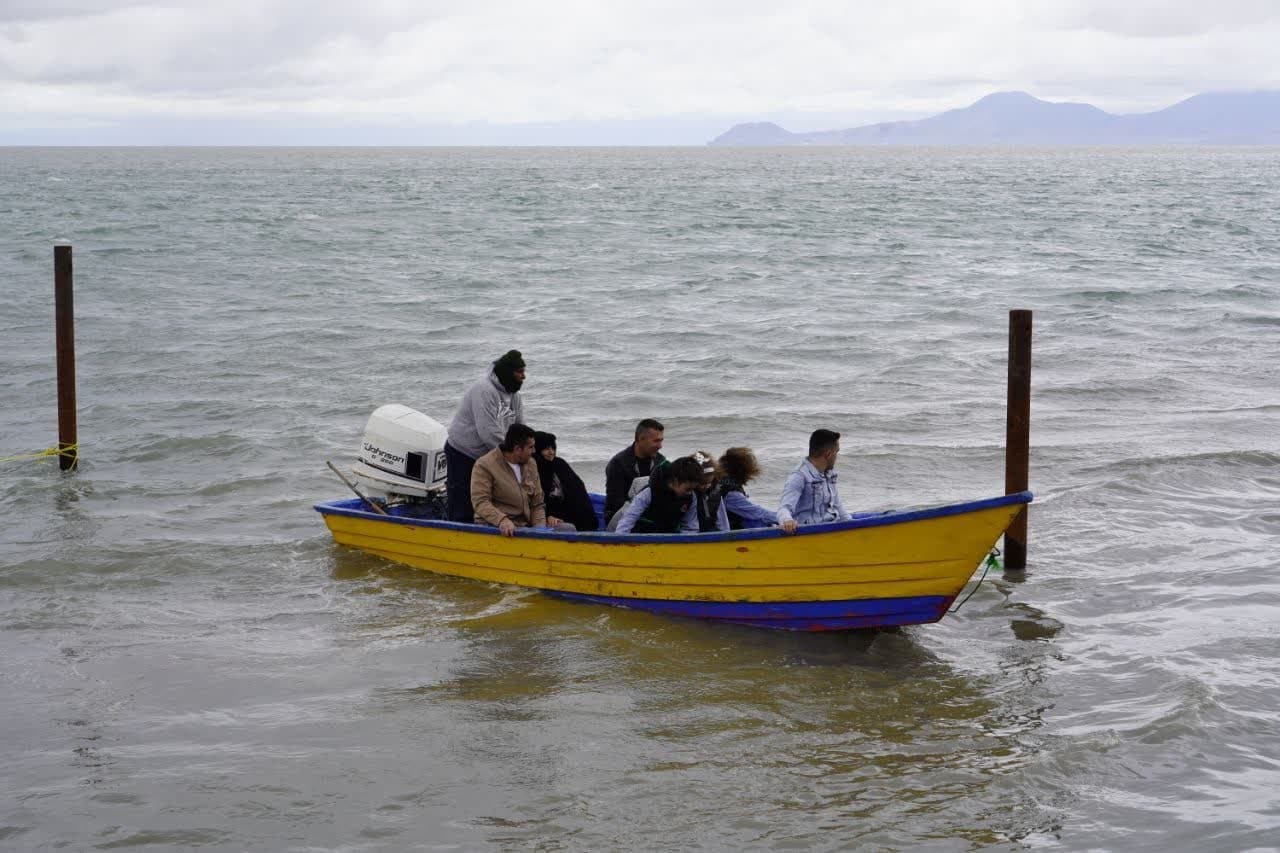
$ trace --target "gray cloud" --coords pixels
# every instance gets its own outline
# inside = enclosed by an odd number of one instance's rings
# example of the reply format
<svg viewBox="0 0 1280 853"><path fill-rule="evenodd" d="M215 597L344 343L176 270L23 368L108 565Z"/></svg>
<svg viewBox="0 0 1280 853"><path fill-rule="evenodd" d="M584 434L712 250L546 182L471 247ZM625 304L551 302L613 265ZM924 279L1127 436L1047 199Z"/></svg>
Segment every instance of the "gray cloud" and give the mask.
<svg viewBox="0 0 1280 853"><path fill-rule="evenodd" d="M996 89L1026 89L1047 97L1091 101L1115 110L1154 108L1206 89L1280 87L1273 46L1280 41L1280 5L1271 0L1222 0L1212 5L1144 0L1115 4L1091 0L1042 0L1034 5L1008 0L905 0L901 3L797 0L783 8L771 0L597 4L557 0L472 0L468 4L373 0L360 3L284 0L123 2L74 0L0 1L0 99L9 125L31 126L155 119L252 122L266 116L340 125L490 122L500 124L649 119L664 116L883 115L889 117L955 107Z"/></svg>
<svg viewBox="0 0 1280 853"><path fill-rule="evenodd" d="M136 0L0 0L0 23L53 20L63 18L92 16L126 8L149 5L161 5L157 3L147 3ZM182 5L180 2L166 5Z"/></svg>
<svg viewBox="0 0 1280 853"><path fill-rule="evenodd" d="M1164 38L1206 35L1211 32L1256 27L1273 27L1280 18L1280 5L1273 0L1216 0L1212 3L1184 0L1126 0L1122 3L1113 3L1109 0L1076 0L1075 3L1061 3L1036 6L1037 16L1060 27L1084 29L1135 38Z"/></svg>
<svg viewBox="0 0 1280 853"><path fill-rule="evenodd" d="M1202 35L1216 31L1244 29L1261 26L1274 28L1280 18L1280 5L1273 0L1215 0L1209 3L1202 0L1125 0L1121 3L1110 0L1075 0L1068 2L1057 1L1033 6L1031 18L1055 27L1088 30L1136 38L1164 38Z"/></svg>

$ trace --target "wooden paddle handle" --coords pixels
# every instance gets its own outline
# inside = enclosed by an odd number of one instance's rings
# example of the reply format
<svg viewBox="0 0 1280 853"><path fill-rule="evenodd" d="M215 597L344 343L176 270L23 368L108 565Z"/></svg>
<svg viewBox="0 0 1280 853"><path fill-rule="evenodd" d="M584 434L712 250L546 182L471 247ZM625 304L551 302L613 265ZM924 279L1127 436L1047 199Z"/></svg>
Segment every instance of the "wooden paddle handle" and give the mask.
<svg viewBox="0 0 1280 853"><path fill-rule="evenodd" d="M327 460L326 464L352 491L377 513L385 516L389 515L385 510L362 493L358 489L332 462Z"/></svg>

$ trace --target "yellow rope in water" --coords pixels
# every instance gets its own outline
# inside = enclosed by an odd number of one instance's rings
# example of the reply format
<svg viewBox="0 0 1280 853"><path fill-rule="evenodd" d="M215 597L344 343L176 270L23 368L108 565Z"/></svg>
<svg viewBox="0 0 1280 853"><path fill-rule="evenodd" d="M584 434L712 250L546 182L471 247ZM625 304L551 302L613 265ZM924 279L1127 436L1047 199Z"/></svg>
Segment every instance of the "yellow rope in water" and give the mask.
<svg viewBox="0 0 1280 853"><path fill-rule="evenodd" d="M62 448L56 446L48 448L37 453L21 455L4 458L0 458L0 463L30 459L36 459L63 456L63 455L75 458L78 454L79 444L75 443Z"/></svg>

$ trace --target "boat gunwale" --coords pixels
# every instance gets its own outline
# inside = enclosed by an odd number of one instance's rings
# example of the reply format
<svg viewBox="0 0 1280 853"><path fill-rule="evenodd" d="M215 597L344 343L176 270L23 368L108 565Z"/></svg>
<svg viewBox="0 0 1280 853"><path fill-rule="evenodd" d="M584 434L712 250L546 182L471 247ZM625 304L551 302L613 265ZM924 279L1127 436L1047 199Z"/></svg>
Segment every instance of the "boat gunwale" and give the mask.
<svg viewBox="0 0 1280 853"><path fill-rule="evenodd" d="M560 532L547 529L518 528L514 538L543 539L554 541L602 544L688 544L747 541L778 538L786 536L811 536L933 519L1032 502L1033 494L1028 490L986 499L899 511L858 514L844 521L800 526L794 534L786 534L779 527L749 528L740 530L671 534L619 534L607 531L586 531ZM380 514L356 508L363 504L363 498L349 498L315 504L312 508L323 515L329 514L402 525L481 535L501 536L500 531L494 527L433 519L426 519Z"/></svg>

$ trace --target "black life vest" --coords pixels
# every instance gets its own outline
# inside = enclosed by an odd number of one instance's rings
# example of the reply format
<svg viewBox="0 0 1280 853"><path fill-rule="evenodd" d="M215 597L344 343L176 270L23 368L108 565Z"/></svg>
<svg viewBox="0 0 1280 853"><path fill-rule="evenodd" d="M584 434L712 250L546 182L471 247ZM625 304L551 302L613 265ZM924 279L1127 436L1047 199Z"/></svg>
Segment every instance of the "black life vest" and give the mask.
<svg viewBox="0 0 1280 853"><path fill-rule="evenodd" d="M744 487L733 480L726 477L718 482L714 490L717 507L723 500L724 496L733 491L746 495ZM726 507L726 513L731 530L745 529L745 525L743 517L733 512Z"/></svg>
<svg viewBox="0 0 1280 853"><path fill-rule="evenodd" d="M655 482L661 474L656 470L649 485L645 487L651 494L650 504L637 521L633 529L634 533L680 533L683 519L690 507L693 499L692 495L681 497L677 495L664 483Z"/></svg>
<svg viewBox="0 0 1280 853"><path fill-rule="evenodd" d="M721 484L717 483L709 492L696 492L700 532L710 532L718 530L718 516L724 493L721 488Z"/></svg>

